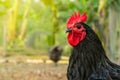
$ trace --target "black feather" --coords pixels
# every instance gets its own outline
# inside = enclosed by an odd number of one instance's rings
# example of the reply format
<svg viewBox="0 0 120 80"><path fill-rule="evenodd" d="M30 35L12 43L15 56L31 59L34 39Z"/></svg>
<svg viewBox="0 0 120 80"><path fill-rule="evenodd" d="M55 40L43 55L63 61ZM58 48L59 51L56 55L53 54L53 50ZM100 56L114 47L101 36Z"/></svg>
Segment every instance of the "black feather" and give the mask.
<svg viewBox="0 0 120 80"><path fill-rule="evenodd" d="M61 58L62 53L63 49L59 46L54 46L50 51L49 57L56 65L57 63Z"/></svg>
<svg viewBox="0 0 120 80"><path fill-rule="evenodd" d="M67 71L67 76L68 80L120 80L120 66L111 62L107 57L104 50L102 45L101 42L96 34L89 26L84 23L80 22L79 24L83 25L86 30L87 36L86 34L86 38L77 45L78 46L73 47L73 50L69 60L69 63Z"/></svg>

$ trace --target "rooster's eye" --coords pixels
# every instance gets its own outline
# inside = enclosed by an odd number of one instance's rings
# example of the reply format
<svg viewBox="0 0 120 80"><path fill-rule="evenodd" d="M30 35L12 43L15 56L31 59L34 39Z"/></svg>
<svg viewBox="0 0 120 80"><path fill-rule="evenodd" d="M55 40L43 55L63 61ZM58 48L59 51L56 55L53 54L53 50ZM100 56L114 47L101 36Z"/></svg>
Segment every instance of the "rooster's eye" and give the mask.
<svg viewBox="0 0 120 80"><path fill-rule="evenodd" d="M77 29L80 29L82 25L80 23L76 23L75 26Z"/></svg>
<svg viewBox="0 0 120 80"><path fill-rule="evenodd" d="M77 28L80 29L81 27L81 25L78 25Z"/></svg>

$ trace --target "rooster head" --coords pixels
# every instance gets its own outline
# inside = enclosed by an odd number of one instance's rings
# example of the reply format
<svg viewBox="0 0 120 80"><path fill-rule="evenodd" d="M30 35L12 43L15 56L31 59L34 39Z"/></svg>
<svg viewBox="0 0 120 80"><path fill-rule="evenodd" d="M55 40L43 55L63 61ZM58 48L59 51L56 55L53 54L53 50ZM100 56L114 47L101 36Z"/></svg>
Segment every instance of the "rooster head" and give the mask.
<svg viewBox="0 0 120 80"><path fill-rule="evenodd" d="M81 24L81 22L85 22L87 19L87 15L85 13L81 15L80 15L79 11L78 13L74 12L68 20L67 24L67 28L66 32L70 32L68 34L67 40L68 38L68 43L72 46L77 46L79 43L80 42L86 37L86 28L85 30L84 25Z"/></svg>

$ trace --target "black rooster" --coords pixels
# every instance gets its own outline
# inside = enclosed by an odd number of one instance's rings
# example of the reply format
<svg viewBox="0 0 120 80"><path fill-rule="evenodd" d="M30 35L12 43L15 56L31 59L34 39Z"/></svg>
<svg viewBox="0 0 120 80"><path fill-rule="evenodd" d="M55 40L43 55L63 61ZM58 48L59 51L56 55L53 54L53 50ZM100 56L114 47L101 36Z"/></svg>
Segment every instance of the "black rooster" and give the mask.
<svg viewBox="0 0 120 80"><path fill-rule="evenodd" d="M50 51L49 57L55 64L56 66L57 64L57 63L61 58L62 53L63 49L59 46L54 46Z"/></svg>
<svg viewBox="0 0 120 80"><path fill-rule="evenodd" d="M85 22L87 18L86 14L80 15L79 11L78 14L74 13L70 18L67 23L67 28L66 32L68 32L68 42L72 47L73 45L73 50L69 60L69 63L67 72L67 76L68 80L120 80L120 66L113 63L108 59L102 46L101 42L96 34L89 26L84 23Z"/></svg>

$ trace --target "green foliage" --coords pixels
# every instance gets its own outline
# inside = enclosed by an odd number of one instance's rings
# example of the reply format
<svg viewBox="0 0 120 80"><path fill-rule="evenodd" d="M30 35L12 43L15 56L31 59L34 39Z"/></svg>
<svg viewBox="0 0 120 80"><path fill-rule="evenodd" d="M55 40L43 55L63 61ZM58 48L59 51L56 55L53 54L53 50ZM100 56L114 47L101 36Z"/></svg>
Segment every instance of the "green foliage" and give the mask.
<svg viewBox="0 0 120 80"><path fill-rule="evenodd" d="M85 12L87 13L88 17L88 19L86 23L93 27L95 19L96 20L102 19L99 16L100 11L104 8L105 13L104 22L105 26L109 23L105 22L108 20L108 8L112 7L113 8L118 10L119 11L120 7L119 9L120 0L104 0L102 4L100 4L100 0L30 0L31 2L30 4L28 0L20 0L20 4L18 7L18 13L16 27L17 27L15 31L17 32L16 36L20 36L19 35L22 27L21 27L24 20L27 19L26 26L25 24L26 29L24 33L24 38L21 40L17 37L16 38L14 41L8 44L7 45L10 52L10 49L15 49L12 47L26 47L35 50L46 51L51 47L55 45L61 45L64 49L64 53L68 54L69 52L70 54L71 47L69 46L68 45L66 37L67 35L65 32L66 24L67 20L71 14L75 11L80 11L81 14ZM3 36L3 27L5 23L4 23L7 19L5 21L4 17L8 14L10 9L14 6L15 2L15 0L1 0L0 3L0 46L2 46ZM100 29L105 31L105 28L102 28L102 29L97 27L99 35L101 35ZM26 10L28 12L26 16L25 17L26 12L25 14ZM16 52L18 50L17 48ZM29 8L28 6L29 3Z"/></svg>
<svg viewBox="0 0 120 80"><path fill-rule="evenodd" d="M110 3L111 1L110 5L112 8L118 11L120 11L120 5L119 7L120 3L120 0L111 0Z"/></svg>
<svg viewBox="0 0 120 80"><path fill-rule="evenodd" d="M45 4L43 5L49 6L53 6L54 4L54 0L48 0L50 1L46 0L42 0L42 2Z"/></svg>
<svg viewBox="0 0 120 80"><path fill-rule="evenodd" d="M25 32L25 38L23 40L19 40L17 37L14 42L10 44L7 45L10 46L20 46L18 47L25 46L34 49L46 50L50 48L52 46L56 45L60 45L64 48L65 48L65 53L70 50L67 47L66 49L67 42L66 38L67 34L65 34L65 25L67 20L71 14L75 11L80 11L81 13L86 12L87 12L88 16L90 16L88 20L88 23L91 23L92 16L94 16L95 12L94 10L98 11L97 10L98 0L97 2L93 0L88 1L86 0L75 1L73 2L69 0L70 1L62 0L56 0L58 1L50 0L43 0L36 2L33 0L31 0L30 8L29 13L30 14L26 17L28 18L27 24L27 28ZM19 1L21 2L18 9L18 18L17 27L16 31L18 36L19 34L19 32L21 28L22 20L23 22L24 11L26 10L27 2L28 1ZM4 1L6 2L0 2L2 3L0 5L4 6L5 9L8 10L14 5L14 0L9 0L10 2L9 4L7 0ZM92 7L89 6L93 5L92 6ZM1 10L4 11L6 10ZM90 12L92 11L93 13Z"/></svg>
<svg viewBox="0 0 120 80"><path fill-rule="evenodd" d="M0 16L5 15L8 7L9 9L11 6L10 0L4 1L1 0L0 3ZM9 4L8 5L8 3L9 3Z"/></svg>
<svg viewBox="0 0 120 80"><path fill-rule="evenodd" d="M54 45L55 43L54 34L52 35L48 35L47 37L47 41L50 46Z"/></svg>
<svg viewBox="0 0 120 80"><path fill-rule="evenodd" d="M0 46L2 46L3 38L3 28L1 24L0 26Z"/></svg>

